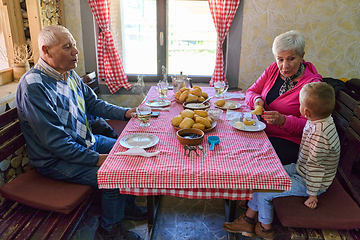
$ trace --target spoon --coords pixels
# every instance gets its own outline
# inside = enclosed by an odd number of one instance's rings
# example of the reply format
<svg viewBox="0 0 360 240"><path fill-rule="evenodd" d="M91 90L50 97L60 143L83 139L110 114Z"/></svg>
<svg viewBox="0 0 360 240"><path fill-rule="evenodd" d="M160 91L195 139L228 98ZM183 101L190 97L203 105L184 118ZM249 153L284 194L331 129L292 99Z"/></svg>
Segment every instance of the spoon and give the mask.
<svg viewBox="0 0 360 240"><path fill-rule="evenodd" d="M207 156L207 155L204 151L202 145L198 145L198 148L202 151L205 156Z"/></svg>
<svg viewBox="0 0 360 240"><path fill-rule="evenodd" d="M196 153L197 157L199 157L201 156L197 153L196 148L195 146L189 146L189 151L188 158L190 155L190 151L192 151L192 150Z"/></svg>
<svg viewBox="0 0 360 240"><path fill-rule="evenodd" d="M184 145L184 151L185 149L184 154L185 157L186 155L186 150L188 149L188 145ZM190 153L190 150L189 151Z"/></svg>
<svg viewBox="0 0 360 240"><path fill-rule="evenodd" d="M210 97L209 97L204 101L200 104L203 104L207 102L214 97L212 96Z"/></svg>

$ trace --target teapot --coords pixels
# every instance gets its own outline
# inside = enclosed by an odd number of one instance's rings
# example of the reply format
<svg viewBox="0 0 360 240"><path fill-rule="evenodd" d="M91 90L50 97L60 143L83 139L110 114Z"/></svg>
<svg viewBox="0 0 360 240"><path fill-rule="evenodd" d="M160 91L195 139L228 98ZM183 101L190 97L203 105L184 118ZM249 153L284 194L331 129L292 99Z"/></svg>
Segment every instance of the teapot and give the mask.
<svg viewBox="0 0 360 240"><path fill-rule="evenodd" d="M174 92L178 92L182 87L191 88L192 88L192 84L191 81L193 80L186 75L183 75L181 71L179 76L179 74L178 74L174 76L170 77L172 78L173 90Z"/></svg>

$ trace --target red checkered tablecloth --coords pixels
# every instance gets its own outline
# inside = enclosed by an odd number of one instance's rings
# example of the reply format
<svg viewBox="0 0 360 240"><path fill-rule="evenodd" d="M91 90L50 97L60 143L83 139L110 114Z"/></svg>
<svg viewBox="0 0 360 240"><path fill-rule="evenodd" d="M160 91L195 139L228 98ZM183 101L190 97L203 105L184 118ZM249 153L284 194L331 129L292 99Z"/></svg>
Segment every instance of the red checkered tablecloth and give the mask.
<svg viewBox="0 0 360 240"><path fill-rule="evenodd" d="M264 131L252 132L246 132L238 130L232 127L226 117L225 111L214 129L206 133L202 145L209 157L205 157L199 150L200 158L193 151L190 157L184 156L183 146L176 139L176 130L171 124L171 119L183 110L182 105L172 100L169 112L161 111L159 118L152 118L150 128L140 128L138 122L132 119L129 122L98 172L98 182L100 188L119 188L121 193L144 196L149 195L171 195L179 197L196 199L223 198L234 200L241 199L251 199L253 190L290 190L291 182ZM127 156L113 155L117 152L123 152L129 149L120 145L120 139L130 134L139 132L152 133L159 138L158 144L145 150L148 152L161 151L157 156L149 158L138 156ZM210 146L205 138L212 135L220 136L220 143L216 146L214 151L210 151ZM147 100L157 99L158 97L154 87L152 87L147 96ZM237 111L249 111L243 100L237 99L230 99L243 104ZM213 88L207 87L202 89L212 96L214 92ZM168 99L174 99L173 92L169 90ZM210 100L213 104L217 99Z"/></svg>

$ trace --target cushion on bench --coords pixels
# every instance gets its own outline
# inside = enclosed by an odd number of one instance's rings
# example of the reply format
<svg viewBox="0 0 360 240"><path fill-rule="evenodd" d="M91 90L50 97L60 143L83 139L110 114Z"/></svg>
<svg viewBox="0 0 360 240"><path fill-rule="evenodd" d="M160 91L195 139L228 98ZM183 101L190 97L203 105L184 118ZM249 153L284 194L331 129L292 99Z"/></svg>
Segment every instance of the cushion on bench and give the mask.
<svg viewBox="0 0 360 240"><path fill-rule="evenodd" d="M315 209L311 209L305 206L304 203L307 198L294 196L282 197L273 199L273 202L276 213L282 225L288 227L306 228L327 229L360 229L360 208L356 203L347 193L336 178L326 192L318 196L318 207Z"/></svg>
<svg viewBox="0 0 360 240"><path fill-rule="evenodd" d="M68 214L87 198L94 188L90 186L71 183L55 180L44 176L34 169L33 169L23 174L18 176L13 180L2 186L0 191L2 196L7 199L32 207L39 209L61 213Z"/></svg>

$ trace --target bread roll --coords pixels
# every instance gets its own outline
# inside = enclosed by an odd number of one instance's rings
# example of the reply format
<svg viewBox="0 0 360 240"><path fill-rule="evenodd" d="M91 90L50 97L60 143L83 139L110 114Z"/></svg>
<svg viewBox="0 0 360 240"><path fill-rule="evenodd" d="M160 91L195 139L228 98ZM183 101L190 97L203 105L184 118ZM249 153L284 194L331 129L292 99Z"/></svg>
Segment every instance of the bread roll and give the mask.
<svg viewBox="0 0 360 240"><path fill-rule="evenodd" d="M211 124L206 118L202 117L196 117L195 121L196 123L200 123L204 125L205 125L206 128L211 128Z"/></svg>
<svg viewBox="0 0 360 240"><path fill-rule="evenodd" d="M258 115L262 115L262 109L263 111L262 106L258 105L257 105L255 109L252 111L251 110L251 114Z"/></svg>
<svg viewBox="0 0 360 240"><path fill-rule="evenodd" d="M182 93L179 98L179 101L184 102L182 101L186 101L185 100L188 96L189 95L189 91L187 90L186 90L183 92Z"/></svg>
<svg viewBox="0 0 360 240"><path fill-rule="evenodd" d="M200 123L194 123L192 127L192 128L201 129L199 130L204 130L205 129L205 125L204 125Z"/></svg>
<svg viewBox="0 0 360 240"><path fill-rule="evenodd" d="M208 115L207 111L203 110L194 110L194 113L198 115L199 116L203 117L207 117Z"/></svg>
<svg viewBox="0 0 360 240"><path fill-rule="evenodd" d="M243 121L244 124L247 125L253 125L254 124L254 120L250 119L250 120L246 118L244 118Z"/></svg>
<svg viewBox="0 0 360 240"><path fill-rule="evenodd" d="M203 97L206 99L208 98L208 94L206 92L202 92L201 95Z"/></svg>
<svg viewBox="0 0 360 240"><path fill-rule="evenodd" d="M202 90L199 88L194 88L189 92L192 94L198 96L202 96Z"/></svg>
<svg viewBox="0 0 360 240"><path fill-rule="evenodd" d="M216 105L220 107L224 106L225 104L225 100L224 99L220 99L216 101Z"/></svg>
<svg viewBox="0 0 360 240"><path fill-rule="evenodd" d="M179 91L177 93L176 91L175 98L176 99L178 99L178 101L182 93L183 92Z"/></svg>
<svg viewBox="0 0 360 240"><path fill-rule="evenodd" d="M185 100L186 102L191 101L197 101L198 100L198 96L191 94L189 94Z"/></svg>
<svg viewBox="0 0 360 240"><path fill-rule="evenodd" d="M180 92L189 91L190 89L186 87L183 87L179 90Z"/></svg>
<svg viewBox="0 0 360 240"><path fill-rule="evenodd" d="M179 128L183 129L187 128L191 128L193 126L194 122L194 120L190 118L186 117L186 119L185 117L179 125Z"/></svg>
<svg viewBox="0 0 360 240"><path fill-rule="evenodd" d="M183 118L181 115L177 115L179 116L175 116L171 121L172 125L176 127L176 126L180 126L178 125L182 122Z"/></svg>
<svg viewBox="0 0 360 240"><path fill-rule="evenodd" d="M195 111L188 109L184 109L186 110L181 111L180 115L184 118L188 117L189 118L193 118L195 113L193 112Z"/></svg>
<svg viewBox="0 0 360 240"><path fill-rule="evenodd" d="M198 97L198 101L205 101L205 98L203 96L199 96L201 97Z"/></svg>

